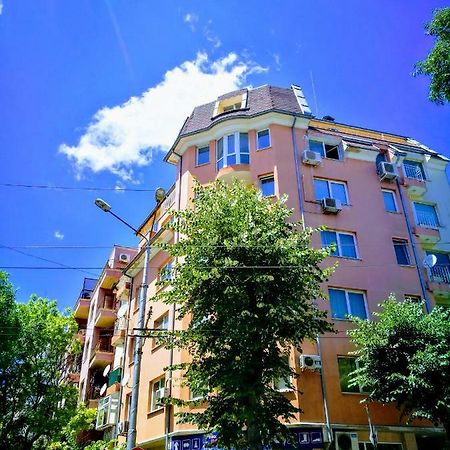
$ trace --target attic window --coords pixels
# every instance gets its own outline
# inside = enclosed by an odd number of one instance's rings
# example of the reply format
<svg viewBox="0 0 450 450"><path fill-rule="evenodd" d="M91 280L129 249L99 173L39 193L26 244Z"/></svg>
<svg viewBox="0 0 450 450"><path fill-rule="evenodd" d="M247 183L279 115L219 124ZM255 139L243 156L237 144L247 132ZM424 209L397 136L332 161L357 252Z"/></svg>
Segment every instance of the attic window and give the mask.
<svg viewBox="0 0 450 450"><path fill-rule="evenodd" d="M247 92L243 92L235 96L219 100L217 100L215 105L213 117L222 114L246 108L247 104Z"/></svg>

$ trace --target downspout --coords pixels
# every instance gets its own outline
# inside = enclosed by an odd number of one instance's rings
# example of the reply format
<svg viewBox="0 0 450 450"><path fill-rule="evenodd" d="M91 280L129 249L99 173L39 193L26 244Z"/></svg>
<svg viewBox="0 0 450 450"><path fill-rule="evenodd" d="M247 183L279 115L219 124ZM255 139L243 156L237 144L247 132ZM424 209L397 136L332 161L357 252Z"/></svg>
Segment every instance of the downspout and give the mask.
<svg viewBox="0 0 450 450"><path fill-rule="evenodd" d="M420 261L416 244L412 229L411 223L408 215L407 210L406 204L398 176L396 179L396 183L399 194L405 220L412 249L420 284L423 297L425 301L426 310L427 314L431 312L431 304L430 299L428 293L426 289L426 285L421 268ZM400 156L407 156L402 152L396 151L394 164L397 165Z"/></svg>
<svg viewBox="0 0 450 450"><path fill-rule="evenodd" d="M170 440L169 436L171 431L170 432L171 411L173 407L172 405L166 405L165 430L165 450L170 450ZM180 211L181 207L182 174L182 155L179 155L174 152L179 158L178 187L177 211ZM172 310L171 332L175 331L176 313L176 304L174 303ZM172 370L169 371L168 390L169 396L173 395L172 394L172 390L173 384L172 378L173 374ZM169 366L173 366L174 354L174 350L172 347L169 351ZM175 243L179 241L179 234L177 231L174 239ZM175 264L178 264L178 256L175 259Z"/></svg>
<svg viewBox="0 0 450 450"><path fill-rule="evenodd" d="M123 378L126 364L125 360L126 360L127 351L128 347L128 340L129 326L130 322L129 319L131 311L131 303L134 284L134 277L127 274L125 268L123 275L130 278L130 289L128 303L128 308L126 324L125 337L125 343L123 347L123 351L121 369L121 379ZM120 385L119 398L120 400L118 406L118 412L117 417L120 422L120 418L123 400L122 398L124 389L121 381ZM117 427L116 425L115 435L116 439L118 436L117 431Z"/></svg>
<svg viewBox="0 0 450 450"><path fill-rule="evenodd" d="M292 137L294 158L296 170L297 189L299 201L300 215L303 230L305 230L305 219L304 202L301 178L298 149L297 140L295 130L295 125L297 120L297 116L295 116L294 121L291 127L291 131ZM332 441L332 431L330 423L328 405L327 392L325 379L323 375L323 369L320 369L321 390L323 401L323 409L326 426L327 441L331 443ZM316 339L317 353L321 361L322 359L321 344L319 334Z"/></svg>

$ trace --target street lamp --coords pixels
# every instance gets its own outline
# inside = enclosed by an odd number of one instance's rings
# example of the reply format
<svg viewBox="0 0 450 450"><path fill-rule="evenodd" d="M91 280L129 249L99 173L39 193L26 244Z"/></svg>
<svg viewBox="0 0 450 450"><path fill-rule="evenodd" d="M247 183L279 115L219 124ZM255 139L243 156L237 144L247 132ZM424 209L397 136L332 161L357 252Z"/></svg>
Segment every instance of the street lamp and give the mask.
<svg viewBox="0 0 450 450"><path fill-rule="evenodd" d="M140 377L141 353L141 349L143 337L141 335L137 335L134 342L133 357L134 364L133 375L133 383L132 387L130 408L129 415L129 425L127 437L127 450L131 450L135 447L136 441L136 433L137 411L139 389ZM147 279L148 264L150 259L151 247L150 240L127 222L111 211L111 206L102 199L97 198L94 204L104 211L112 215L143 238L146 242L142 281L139 298L139 311L137 328L141 330L145 327L145 310L148 286Z"/></svg>

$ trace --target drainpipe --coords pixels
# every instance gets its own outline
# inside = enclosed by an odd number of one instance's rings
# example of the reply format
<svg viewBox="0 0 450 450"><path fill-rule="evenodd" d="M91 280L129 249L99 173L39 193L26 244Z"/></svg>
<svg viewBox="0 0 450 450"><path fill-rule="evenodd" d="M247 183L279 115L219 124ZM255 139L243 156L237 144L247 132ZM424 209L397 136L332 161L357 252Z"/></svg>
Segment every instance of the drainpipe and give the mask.
<svg viewBox="0 0 450 450"><path fill-rule="evenodd" d="M165 450L170 450L170 437L169 439L170 432L171 410L173 406L171 405L166 405L165 426ZM177 211L180 211L181 207L182 170L182 155L177 154L174 152L179 158L178 188ZM172 313L171 332L175 331L176 313L176 304L174 304L172 308ZM170 397L172 394L173 381L172 378L173 374L172 370L169 371L168 388L168 393ZM172 347L169 351L169 366L173 366L174 354L174 350ZM179 234L177 231L174 241L177 242L179 241ZM178 264L178 256L175 260L175 264Z"/></svg>
<svg viewBox="0 0 450 450"><path fill-rule="evenodd" d="M121 369L121 378L123 378L125 370L126 357L128 345L128 339L127 339L129 332L129 320L131 309L131 303L133 290L134 278L127 274L125 269L123 275L130 279L130 289L128 303L128 308L126 324L125 337L125 343L123 347L123 351ZM120 418L122 406L122 399L124 388L121 381L120 386L119 397L118 412L117 416L119 422ZM117 431L117 427L116 425L115 435L116 439L118 436Z"/></svg>
<svg viewBox="0 0 450 450"><path fill-rule="evenodd" d="M426 288L426 284L423 275L417 248L415 240L413 233L411 223L407 211L406 203L398 177L397 176L396 183L399 194L405 220L412 249L420 284L423 297L425 301L426 310L427 314L431 312L431 304L429 296ZM396 151L394 164L397 165L399 158L407 155L403 152Z"/></svg>
<svg viewBox="0 0 450 450"><path fill-rule="evenodd" d="M301 178L297 140L295 130L295 125L297 120L297 116L295 116L294 121L291 128L294 158L296 170L297 189L299 200L300 213L303 231L305 229L305 219L304 202ZM327 441L331 443L332 441L332 431L330 423L328 405L327 392L325 378L323 374L323 369L320 369L320 373L321 389L323 401L323 409L326 427ZM322 357L320 337L318 335L316 338L317 353L322 362ZM315 305L315 300L313 304Z"/></svg>

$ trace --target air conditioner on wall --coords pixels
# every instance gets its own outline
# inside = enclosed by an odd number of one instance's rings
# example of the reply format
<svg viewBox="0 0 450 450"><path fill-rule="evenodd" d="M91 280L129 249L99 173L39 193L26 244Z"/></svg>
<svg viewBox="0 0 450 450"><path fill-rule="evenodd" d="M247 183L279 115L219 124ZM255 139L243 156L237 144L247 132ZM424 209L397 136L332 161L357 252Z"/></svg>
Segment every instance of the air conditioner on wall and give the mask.
<svg viewBox="0 0 450 450"><path fill-rule="evenodd" d="M323 212L330 213L338 213L342 208L341 202L340 200L329 197L327 198L323 198L322 201L322 208Z"/></svg>
<svg viewBox="0 0 450 450"><path fill-rule="evenodd" d="M322 365L320 356L316 355L300 355L300 366L302 369L306 369L313 370L321 369Z"/></svg>
<svg viewBox="0 0 450 450"><path fill-rule="evenodd" d="M321 162L321 156L319 153L309 150L305 150L302 157L302 161L304 164L315 165L319 165Z"/></svg>
<svg viewBox="0 0 450 450"><path fill-rule="evenodd" d="M128 263L129 261L129 255L124 253L120 253L122 254L119 254L119 261L121 262Z"/></svg>
<svg viewBox="0 0 450 450"><path fill-rule="evenodd" d="M128 426L129 422L127 421L121 421L117 423L116 430L117 435L122 435L127 433L128 431Z"/></svg>
<svg viewBox="0 0 450 450"><path fill-rule="evenodd" d="M358 436L356 432L341 432L335 431L335 446L336 450L358 450L359 448Z"/></svg>
<svg viewBox="0 0 450 450"><path fill-rule="evenodd" d="M396 179L398 176L395 166L393 163L382 161L379 165L378 169L379 173L380 180L392 181Z"/></svg>

